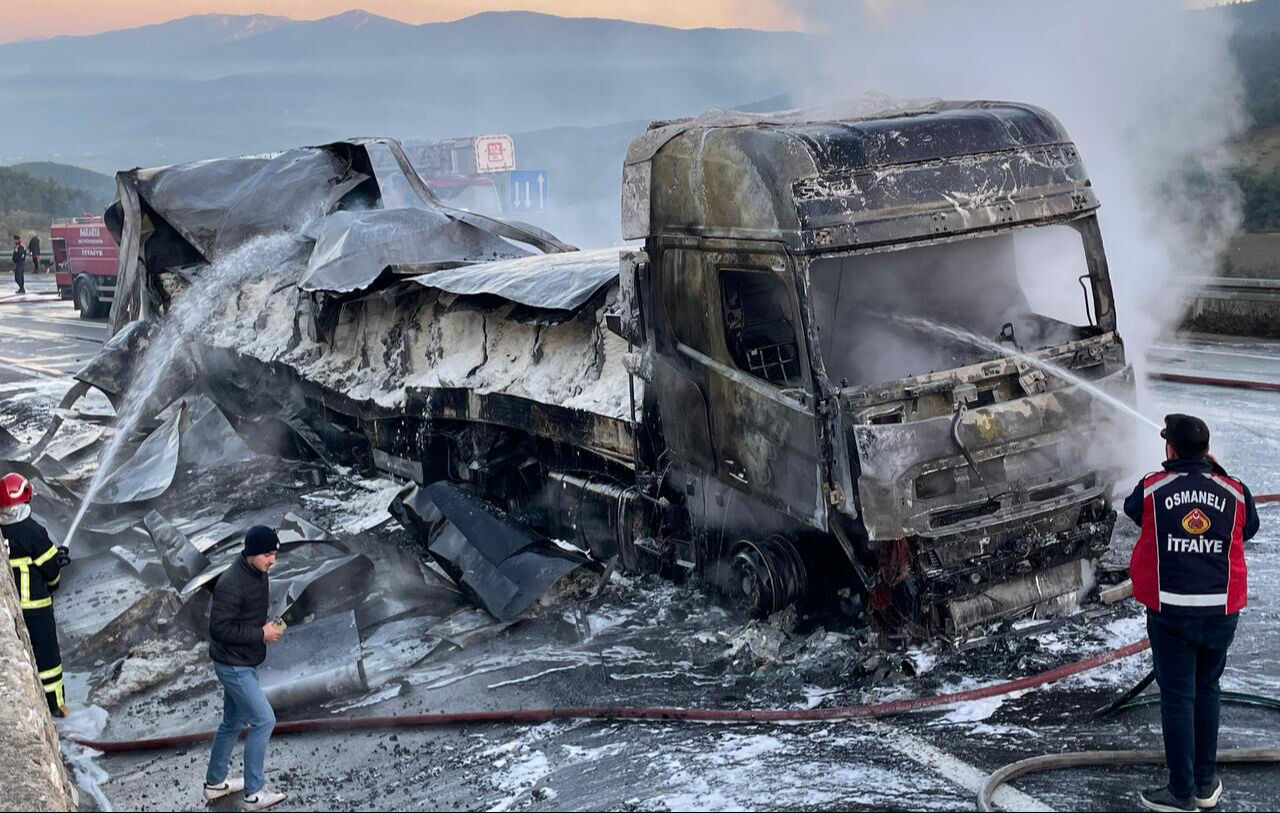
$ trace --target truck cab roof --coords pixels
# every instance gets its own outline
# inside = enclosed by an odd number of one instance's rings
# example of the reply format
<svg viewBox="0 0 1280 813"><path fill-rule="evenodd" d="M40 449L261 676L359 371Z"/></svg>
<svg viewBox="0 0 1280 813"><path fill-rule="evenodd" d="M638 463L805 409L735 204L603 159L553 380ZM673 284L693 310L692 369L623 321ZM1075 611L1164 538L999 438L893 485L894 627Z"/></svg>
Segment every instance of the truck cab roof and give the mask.
<svg viewBox="0 0 1280 813"><path fill-rule="evenodd" d="M873 97L848 106L759 115L716 110L694 119L657 123L632 143L624 170L623 209L624 235L630 239L674 233L726 238L781 240L793 248L862 247L1070 217L1097 207L1084 166L1065 129L1050 113L1032 105L989 101L929 101L893 102Z"/></svg>

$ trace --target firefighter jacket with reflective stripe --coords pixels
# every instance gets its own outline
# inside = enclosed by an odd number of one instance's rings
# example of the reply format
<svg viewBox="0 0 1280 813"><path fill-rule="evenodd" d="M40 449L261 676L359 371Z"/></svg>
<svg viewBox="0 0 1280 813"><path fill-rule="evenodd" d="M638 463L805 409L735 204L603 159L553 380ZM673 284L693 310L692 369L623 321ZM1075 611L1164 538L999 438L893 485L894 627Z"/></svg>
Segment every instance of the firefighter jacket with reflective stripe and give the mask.
<svg viewBox="0 0 1280 813"><path fill-rule="evenodd" d="M1167 461L1163 471L1146 475L1125 502L1125 513L1142 527L1129 566L1135 598L1153 611L1181 614L1234 614L1246 605L1247 583L1244 542L1256 534L1260 522L1252 498L1246 486L1207 459Z"/></svg>
<svg viewBox="0 0 1280 813"><path fill-rule="evenodd" d="M9 543L9 562L18 588L20 605L23 610L33 610L52 606L51 594L57 587L61 579L58 551L45 530L35 519L28 517L16 523L0 526L0 531Z"/></svg>

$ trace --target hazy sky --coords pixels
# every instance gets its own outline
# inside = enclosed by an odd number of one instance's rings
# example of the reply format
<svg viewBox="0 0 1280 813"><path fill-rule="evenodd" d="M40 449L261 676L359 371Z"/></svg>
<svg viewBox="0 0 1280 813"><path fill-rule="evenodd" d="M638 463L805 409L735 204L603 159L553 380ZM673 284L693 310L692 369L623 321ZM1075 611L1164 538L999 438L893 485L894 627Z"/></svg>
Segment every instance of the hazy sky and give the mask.
<svg viewBox="0 0 1280 813"><path fill-rule="evenodd" d="M97 0L0 0L4 23L0 31L0 42L62 34L84 34L153 23L199 13L270 14L302 19L321 18L355 8L413 23L452 20L482 11L522 9L566 16L620 18L681 27L747 27L773 29L802 27L804 15L787 9L795 4L782 0L557 0L114 0L108 3Z"/></svg>
<svg viewBox="0 0 1280 813"><path fill-rule="evenodd" d="M313 20L356 8L414 23L452 20L482 11L522 9L568 16L611 17L687 28L700 26L808 30L819 27L824 4L840 4L851 0L111 0L0 0L3 24L0 30L0 42L65 34L86 34L165 21L197 13L268 14ZM869 8L912 3L916 0L863 0ZM1169 0L1187 6L1213 5L1216 0Z"/></svg>

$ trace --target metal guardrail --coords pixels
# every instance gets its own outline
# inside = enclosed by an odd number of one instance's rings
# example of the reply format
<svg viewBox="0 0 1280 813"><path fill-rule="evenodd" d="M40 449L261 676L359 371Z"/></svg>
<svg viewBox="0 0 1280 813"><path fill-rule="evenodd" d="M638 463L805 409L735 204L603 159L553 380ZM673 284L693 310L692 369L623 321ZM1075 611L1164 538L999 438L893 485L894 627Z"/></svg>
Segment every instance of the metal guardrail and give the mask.
<svg viewBox="0 0 1280 813"><path fill-rule="evenodd" d="M1216 277L1204 278L1181 277L1176 279L1196 291L1197 298L1210 299L1276 303L1280 304L1280 279Z"/></svg>

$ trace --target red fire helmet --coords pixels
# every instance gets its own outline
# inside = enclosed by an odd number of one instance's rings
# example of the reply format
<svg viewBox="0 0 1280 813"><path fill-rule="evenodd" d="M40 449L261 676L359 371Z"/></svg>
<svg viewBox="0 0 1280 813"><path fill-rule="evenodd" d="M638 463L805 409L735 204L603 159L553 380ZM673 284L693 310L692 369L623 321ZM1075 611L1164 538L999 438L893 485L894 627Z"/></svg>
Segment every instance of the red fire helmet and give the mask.
<svg viewBox="0 0 1280 813"><path fill-rule="evenodd" d="M9 473L0 479L0 508L7 508L30 502L33 496L33 487L27 479L18 473Z"/></svg>

